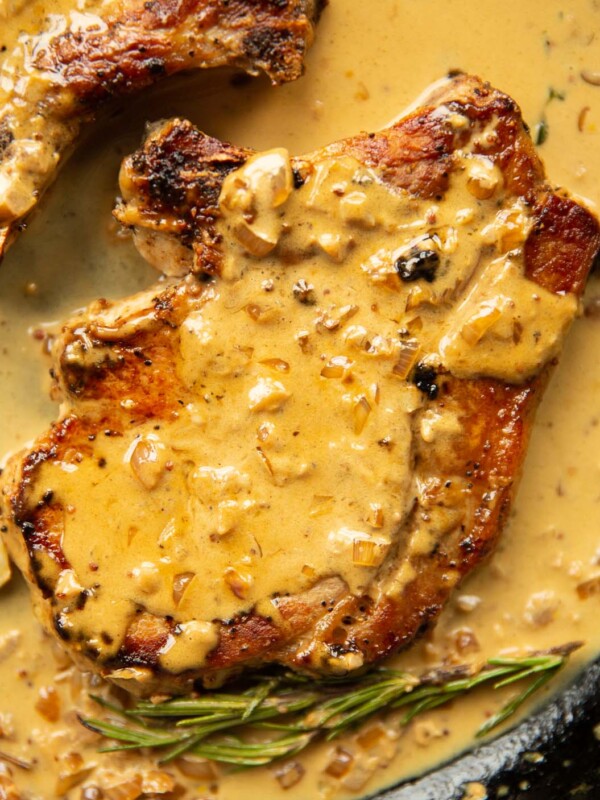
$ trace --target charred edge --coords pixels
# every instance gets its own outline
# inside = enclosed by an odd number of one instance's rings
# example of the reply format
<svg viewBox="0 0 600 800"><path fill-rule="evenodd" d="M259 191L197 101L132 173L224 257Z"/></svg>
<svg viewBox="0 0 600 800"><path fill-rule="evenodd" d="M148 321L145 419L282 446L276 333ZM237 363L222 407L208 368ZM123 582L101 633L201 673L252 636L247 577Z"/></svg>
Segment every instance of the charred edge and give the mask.
<svg viewBox="0 0 600 800"><path fill-rule="evenodd" d="M204 218L197 221L206 226L208 214L216 212L221 188L225 177L244 163L244 156L222 150L218 153L219 159L212 159L203 152L202 134L195 130L195 134L189 142L179 136L170 135L158 142L152 142L145 150L132 155L131 162L132 170L143 179L145 184L141 194L147 194L147 201L151 207L178 213L188 219L190 227L195 228L193 217L200 211ZM192 172L193 178L183 178L184 172Z"/></svg>
<svg viewBox="0 0 600 800"><path fill-rule="evenodd" d="M63 362L61 366L65 385L69 393L73 396L77 397L82 395L90 382L91 381L100 381L111 371L116 370L122 367L126 364L126 360L124 356L120 354L113 358L107 355L102 362L91 365L79 365L71 363L67 365Z"/></svg>
<svg viewBox="0 0 600 800"><path fill-rule="evenodd" d="M15 522L19 526L22 522L23 504L23 495L25 490L29 485L38 469L44 462L56 458L57 450L57 443L56 441L47 447L42 447L27 454L23 464L19 496L15 499L15 503L13 509ZM64 437L64 433L63 428L67 428L67 419L59 426L55 426L53 430L59 442Z"/></svg>
<svg viewBox="0 0 600 800"><path fill-rule="evenodd" d="M289 63L293 57L293 49L300 56L304 55L305 43L300 39L295 40L293 34L288 30L265 26L251 31L244 38L242 47L244 55L251 61L262 65L272 73L283 73L290 67Z"/></svg>
<svg viewBox="0 0 600 800"><path fill-rule="evenodd" d="M18 523L23 536L29 556L31 567L36 577L38 585L45 590L50 588L47 582L42 575L43 564L36 558L36 553L43 552L56 563L61 570L69 568L70 565L62 549L60 542L49 530L43 517L35 522L30 518ZM52 508L50 505L45 508Z"/></svg>
<svg viewBox="0 0 600 800"><path fill-rule="evenodd" d="M165 60L162 58L156 57L152 57L142 63L142 68L149 73L148 74L154 78L161 77L167 74L167 70Z"/></svg>
<svg viewBox="0 0 600 800"><path fill-rule="evenodd" d="M359 649L353 641L350 639L343 643L328 643L327 648L331 656L335 658L341 657L349 653L357 652Z"/></svg>
<svg viewBox="0 0 600 800"><path fill-rule="evenodd" d="M450 112L464 114L471 120L486 121L495 115L503 116L507 114L510 118L508 122L514 123L513 115L520 113L516 102L509 97L491 88L490 83L486 83L472 92L479 101L452 99L446 104ZM461 76L460 72L457 77Z"/></svg>
<svg viewBox="0 0 600 800"><path fill-rule="evenodd" d="M60 613L54 616L53 621L54 628L57 634L60 639L66 642L70 641L72 637L71 632L67 629L65 620L63 619L63 615Z"/></svg>

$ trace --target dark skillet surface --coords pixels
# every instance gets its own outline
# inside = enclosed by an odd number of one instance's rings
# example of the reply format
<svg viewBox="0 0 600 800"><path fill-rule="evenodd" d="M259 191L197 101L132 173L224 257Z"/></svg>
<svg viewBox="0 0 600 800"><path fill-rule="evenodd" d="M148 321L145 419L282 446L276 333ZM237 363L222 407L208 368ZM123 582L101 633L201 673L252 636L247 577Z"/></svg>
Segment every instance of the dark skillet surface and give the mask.
<svg viewBox="0 0 600 800"><path fill-rule="evenodd" d="M579 675L570 686L543 708L511 731L488 744L484 744L434 773L398 788L391 788L378 795L378 800L460 800L464 797L466 784L478 781L486 787L488 800L580 800L600 800L600 741L595 737L593 728L600 723L600 657Z"/></svg>

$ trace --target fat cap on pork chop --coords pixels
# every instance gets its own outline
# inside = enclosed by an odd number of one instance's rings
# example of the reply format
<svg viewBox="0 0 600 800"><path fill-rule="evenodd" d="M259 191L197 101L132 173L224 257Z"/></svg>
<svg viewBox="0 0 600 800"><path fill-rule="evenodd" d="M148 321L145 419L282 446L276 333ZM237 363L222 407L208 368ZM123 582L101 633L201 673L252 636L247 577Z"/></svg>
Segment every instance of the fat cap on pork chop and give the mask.
<svg viewBox="0 0 600 800"><path fill-rule="evenodd" d="M460 76L439 87L421 106L381 133L361 134L297 159L278 149L259 154L214 140L181 119L156 125L122 168L119 219L133 229L142 252L173 275L140 295L118 302L99 301L65 325L56 347L54 375L63 404L61 417L31 448L13 458L3 477L3 513L10 553L27 578L41 618L77 662L138 693L189 691L196 681L212 686L243 669L278 663L316 675L346 674L407 646L436 619L454 587L492 552L510 508L534 414L600 244L598 220L562 192L552 192L514 101L474 77Z"/></svg>
<svg viewBox="0 0 600 800"><path fill-rule="evenodd" d="M82 128L106 100L136 92L169 75L190 69L229 66L254 74L265 72L276 85L301 76L305 54L313 39L314 26L326 0L286 0L282 3L269 0L120 0L116 2L93 1L86 2L84 15L73 2L73 14L51 15L41 19L39 32L21 36L17 48L4 58L3 83L0 92L0 258L25 215L34 207L45 188L49 185Z"/></svg>

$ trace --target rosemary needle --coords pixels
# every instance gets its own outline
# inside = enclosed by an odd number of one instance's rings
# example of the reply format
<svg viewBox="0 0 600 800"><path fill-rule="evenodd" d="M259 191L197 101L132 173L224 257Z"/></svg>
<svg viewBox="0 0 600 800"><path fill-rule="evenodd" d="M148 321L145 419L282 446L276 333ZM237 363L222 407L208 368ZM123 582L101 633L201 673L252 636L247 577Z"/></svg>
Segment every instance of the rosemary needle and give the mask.
<svg viewBox="0 0 600 800"><path fill-rule="evenodd" d="M465 666L425 673L419 677L403 672L381 668L357 678L318 682L287 673L276 676L258 677L254 685L244 691L178 698L159 703L140 701L131 709L121 709L96 696L91 697L112 715L106 719L80 719L85 726L112 741L103 751L128 750L151 748L162 751L161 764L190 751L213 761L245 767L261 766L298 753L318 738L332 739L379 712L406 708L399 724L406 725L419 714L456 699L486 684L496 689L519 683L525 686L479 729L477 736L483 736L513 715L529 697L538 691L564 666L570 654L582 644L575 642L520 658L492 658L478 669Z"/></svg>

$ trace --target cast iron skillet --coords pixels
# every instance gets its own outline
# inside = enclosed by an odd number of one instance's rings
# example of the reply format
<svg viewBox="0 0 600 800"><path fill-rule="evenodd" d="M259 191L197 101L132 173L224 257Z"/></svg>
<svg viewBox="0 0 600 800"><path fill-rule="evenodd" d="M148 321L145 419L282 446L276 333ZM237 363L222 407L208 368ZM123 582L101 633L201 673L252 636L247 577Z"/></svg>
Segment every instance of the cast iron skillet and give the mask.
<svg viewBox="0 0 600 800"><path fill-rule="evenodd" d="M395 788L391 788L376 796L378 800L462 800L468 783L479 782L487 789L487 800L600 800L600 741L594 734L594 727L600 724L600 657L582 672L571 685L542 709L508 733L488 744L482 745L448 765L427 776Z"/></svg>

